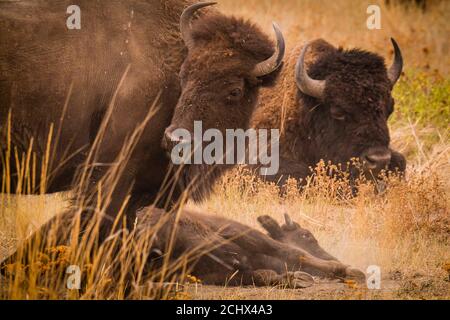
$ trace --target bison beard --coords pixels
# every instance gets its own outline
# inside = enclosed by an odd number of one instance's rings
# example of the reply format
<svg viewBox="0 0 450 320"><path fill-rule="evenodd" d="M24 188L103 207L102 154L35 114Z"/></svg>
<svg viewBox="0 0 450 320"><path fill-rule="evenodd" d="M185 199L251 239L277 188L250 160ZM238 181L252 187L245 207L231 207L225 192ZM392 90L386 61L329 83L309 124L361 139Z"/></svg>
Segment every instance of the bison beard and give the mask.
<svg viewBox="0 0 450 320"><path fill-rule="evenodd" d="M176 180L181 193L186 192L193 201L197 202L201 202L209 197L213 189L215 183L224 173L227 169L231 168L230 166L220 165L208 165L203 164L199 165L188 165L182 166L179 170L179 178Z"/></svg>

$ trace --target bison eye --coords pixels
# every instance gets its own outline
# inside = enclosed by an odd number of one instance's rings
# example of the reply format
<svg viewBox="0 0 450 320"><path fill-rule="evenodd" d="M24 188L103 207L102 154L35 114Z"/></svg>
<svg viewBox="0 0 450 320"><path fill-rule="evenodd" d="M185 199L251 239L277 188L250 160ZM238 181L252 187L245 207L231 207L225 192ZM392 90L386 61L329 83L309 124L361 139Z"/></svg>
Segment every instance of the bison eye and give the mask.
<svg viewBox="0 0 450 320"><path fill-rule="evenodd" d="M240 88L236 88L232 90L231 90L229 94L229 98L234 100L237 99L241 98L242 96L242 90Z"/></svg>
<svg viewBox="0 0 450 320"><path fill-rule="evenodd" d="M335 119L339 121L344 121L346 119L345 114L344 112L331 112L331 116L332 116L334 120Z"/></svg>
<svg viewBox="0 0 450 320"><path fill-rule="evenodd" d="M342 121L346 120L346 116L345 112L341 110L336 108L332 108L331 110L331 114L332 118L333 118L339 121Z"/></svg>
<svg viewBox="0 0 450 320"><path fill-rule="evenodd" d="M302 235L302 238L305 240L309 241L313 241L314 238L312 234L308 233L306 233Z"/></svg>

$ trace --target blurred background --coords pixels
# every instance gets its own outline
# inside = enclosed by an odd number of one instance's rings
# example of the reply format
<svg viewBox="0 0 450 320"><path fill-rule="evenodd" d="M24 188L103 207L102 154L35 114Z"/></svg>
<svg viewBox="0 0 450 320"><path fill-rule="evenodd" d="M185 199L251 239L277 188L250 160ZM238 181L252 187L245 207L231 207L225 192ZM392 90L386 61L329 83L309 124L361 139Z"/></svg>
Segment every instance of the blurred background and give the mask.
<svg viewBox="0 0 450 320"><path fill-rule="evenodd" d="M246 17L258 23L270 32L271 21L277 21L282 28L288 40L288 46L292 47L301 42L317 38L324 38L335 46L352 47L359 47L376 52L387 57L392 57L393 51L389 40L392 36L398 41L403 51L407 68L418 68L447 76L450 70L449 48L450 30L450 1L442 0L374 0L370 1L338 0L333 1L323 0L220 0L218 9L224 12ZM369 16L366 9L371 5L378 5L381 10L381 30L368 30L366 23Z"/></svg>

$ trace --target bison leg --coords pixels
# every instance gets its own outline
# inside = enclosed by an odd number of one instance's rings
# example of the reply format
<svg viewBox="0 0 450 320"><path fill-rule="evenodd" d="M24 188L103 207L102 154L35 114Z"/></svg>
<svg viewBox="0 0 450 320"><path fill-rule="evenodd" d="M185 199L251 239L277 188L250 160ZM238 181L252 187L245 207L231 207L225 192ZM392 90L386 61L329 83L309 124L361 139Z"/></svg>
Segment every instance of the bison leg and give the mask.
<svg viewBox="0 0 450 320"><path fill-rule="evenodd" d="M253 271L246 271L233 274L229 273L225 274L222 272L217 272L202 276L202 281L207 284L218 285L241 286L256 286L260 287L269 286L281 286L287 288L297 289L310 287L314 284L314 280L312 276L304 272L296 271L298 272L286 272L281 274L269 269L261 269Z"/></svg>
<svg viewBox="0 0 450 320"><path fill-rule="evenodd" d="M163 257L170 259L169 266L170 272L174 274L181 272L192 274L206 284L224 285L229 281L237 281L233 278L237 270L244 272L251 269L246 255L238 245L222 237L199 217L189 215L189 212L182 212L178 222L176 216L156 207L141 210L138 214L139 219L137 226L135 238L137 242L144 241L150 237L155 238L151 244L152 251L157 252L156 259L148 258L148 273L154 268L159 269L164 261ZM157 227L156 234L151 231ZM174 242L169 241L175 235Z"/></svg>
<svg viewBox="0 0 450 320"><path fill-rule="evenodd" d="M294 289L310 287L314 284L314 279L306 273L302 272L288 272L281 275L272 270L265 269L267 270L260 270L245 272L240 272L233 274L225 274L222 272L218 272L206 275L203 276L203 282L210 285L246 286L256 286L260 287L269 286L281 286Z"/></svg>
<svg viewBox="0 0 450 320"><path fill-rule="evenodd" d="M281 286L294 289L305 288L309 287L314 285L314 280L312 276L307 273L299 271L293 272L286 272L282 274L277 273L272 270L256 270L253 274L254 284L260 286Z"/></svg>

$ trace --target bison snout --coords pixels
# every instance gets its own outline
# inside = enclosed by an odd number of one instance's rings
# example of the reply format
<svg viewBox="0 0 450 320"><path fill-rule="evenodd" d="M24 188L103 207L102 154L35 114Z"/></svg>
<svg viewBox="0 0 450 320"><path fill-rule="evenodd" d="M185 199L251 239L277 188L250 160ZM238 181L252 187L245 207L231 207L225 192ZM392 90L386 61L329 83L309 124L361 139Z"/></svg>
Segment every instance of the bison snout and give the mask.
<svg viewBox="0 0 450 320"><path fill-rule="evenodd" d="M364 165L364 169L373 173L378 174L382 170L387 168L392 158L392 154L390 150L386 148L370 148L363 153L360 158Z"/></svg>
<svg viewBox="0 0 450 320"><path fill-rule="evenodd" d="M162 143L162 147L168 152L170 153L172 151L173 147L179 144L187 143L187 144L192 142L191 139L187 139L183 136L182 132L187 130L186 129L182 129L174 125L170 125L165 131Z"/></svg>

